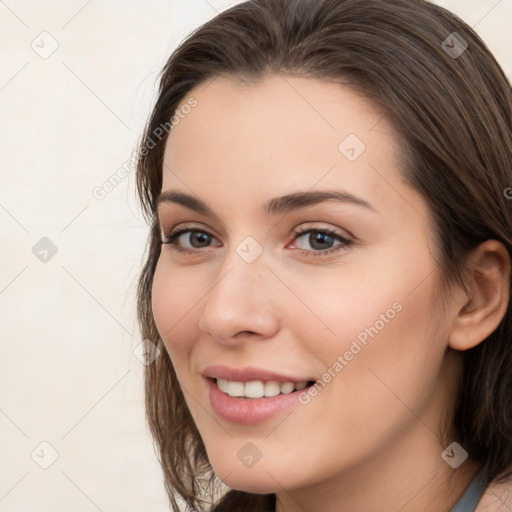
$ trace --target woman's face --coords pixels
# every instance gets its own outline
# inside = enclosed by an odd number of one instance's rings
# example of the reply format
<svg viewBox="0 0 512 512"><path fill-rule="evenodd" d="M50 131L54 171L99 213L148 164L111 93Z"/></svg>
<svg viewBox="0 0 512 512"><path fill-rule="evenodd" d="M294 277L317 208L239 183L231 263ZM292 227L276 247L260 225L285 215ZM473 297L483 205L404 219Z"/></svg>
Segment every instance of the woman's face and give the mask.
<svg viewBox="0 0 512 512"><path fill-rule="evenodd" d="M452 406L459 360L445 357L450 326L450 315L442 314L435 298L437 270L432 253L429 213L423 198L401 181L399 157L404 148L383 112L345 87L315 80L271 75L258 84L248 85L219 78L195 88L181 104L197 102L171 131L165 150L162 194L158 209L163 238L174 241L163 245L154 278L152 300L155 321L175 369L191 413L204 442L213 470L229 487L259 493L304 489L346 475L380 473L393 462L410 471L434 457L443 464L437 433L440 420Z"/></svg>

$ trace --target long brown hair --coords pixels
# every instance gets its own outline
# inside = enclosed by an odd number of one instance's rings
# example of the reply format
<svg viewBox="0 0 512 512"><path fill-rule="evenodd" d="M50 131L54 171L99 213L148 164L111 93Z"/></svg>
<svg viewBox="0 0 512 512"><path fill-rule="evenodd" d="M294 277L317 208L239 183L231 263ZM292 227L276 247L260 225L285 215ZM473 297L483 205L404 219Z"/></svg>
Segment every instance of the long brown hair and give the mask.
<svg viewBox="0 0 512 512"><path fill-rule="evenodd" d="M433 217L433 247L443 281L467 285L467 254L486 239L500 240L512 255L512 202L505 193L512 185L512 97L510 85L498 63L476 33L455 15L423 0L250 0L224 11L191 34L170 57L161 73L158 98L141 141L136 185L144 213L151 226L145 260L138 287L138 316L142 337L158 344L164 353L145 369L146 417L157 447L169 498L175 511L181 501L192 511L211 509L211 493L221 485L209 464L205 448L188 409L171 362L156 328L151 307L151 286L161 249L155 202L162 189L162 166L166 136L155 137L155 130L168 123L190 90L205 81L225 74L251 84L272 73L302 76L348 85L384 108L404 141L402 178L423 196ZM512 460L512 314L510 300L503 321L488 339L463 354L463 373L452 427L470 458L482 465L488 480L510 477ZM273 510L275 495L259 496L231 489L216 510L234 511Z"/></svg>

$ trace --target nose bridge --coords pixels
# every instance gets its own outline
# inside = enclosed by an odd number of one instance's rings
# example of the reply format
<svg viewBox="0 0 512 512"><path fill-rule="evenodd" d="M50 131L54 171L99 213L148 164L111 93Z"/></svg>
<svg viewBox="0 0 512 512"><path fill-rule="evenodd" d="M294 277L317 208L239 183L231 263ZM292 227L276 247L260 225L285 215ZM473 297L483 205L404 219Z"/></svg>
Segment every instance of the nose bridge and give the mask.
<svg viewBox="0 0 512 512"><path fill-rule="evenodd" d="M265 260L261 252L257 256L255 252L256 247L252 241L244 240L236 247L230 250L219 267L218 277L205 298L205 304L199 326L217 341L226 342L231 339L239 332L251 332L259 334L265 337L270 336L278 327L278 312L269 299L272 295L269 289L270 282Z"/></svg>
<svg viewBox="0 0 512 512"><path fill-rule="evenodd" d="M255 299L260 296L266 286L264 276L268 271L266 268L267 259L263 252L263 247L251 236L247 236L234 246L229 246L226 252L218 273L218 279L212 291L213 292L222 296L226 294L227 299L231 293L237 294L242 298L251 289L253 298Z"/></svg>

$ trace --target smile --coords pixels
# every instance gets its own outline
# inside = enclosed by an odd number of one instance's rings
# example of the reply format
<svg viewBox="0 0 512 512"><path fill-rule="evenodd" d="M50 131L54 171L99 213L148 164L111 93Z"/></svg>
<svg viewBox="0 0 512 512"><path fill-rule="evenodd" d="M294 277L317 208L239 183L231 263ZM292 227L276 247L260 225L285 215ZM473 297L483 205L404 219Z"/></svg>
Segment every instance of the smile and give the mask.
<svg viewBox="0 0 512 512"><path fill-rule="evenodd" d="M259 399L265 397L273 397L282 394L287 394L304 389L308 386L308 381L295 382L280 382L272 380L267 381L259 380L244 382L231 381L224 379L216 379L216 383L221 392L233 397L252 399Z"/></svg>
<svg viewBox="0 0 512 512"><path fill-rule="evenodd" d="M251 381L243 382L212 378L205 378L207 389L207 395L213 411L222 419L231 423L249 426L256 426L277 417L290 409L301 405L299 395L313 385L315 381L301 381L296 383L289 381L282 382L274 381Z"/></svg>

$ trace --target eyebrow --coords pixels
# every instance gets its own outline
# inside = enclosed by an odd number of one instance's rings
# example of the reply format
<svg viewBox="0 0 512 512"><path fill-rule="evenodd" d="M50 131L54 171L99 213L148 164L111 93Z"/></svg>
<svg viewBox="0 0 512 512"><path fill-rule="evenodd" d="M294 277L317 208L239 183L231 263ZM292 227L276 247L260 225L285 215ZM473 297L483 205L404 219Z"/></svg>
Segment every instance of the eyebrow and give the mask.
<svg viewBox="0 0 512 512"><path fill-rule="evenodd" d="M359 197L345 191L335 190L329 190L325 191L317 191L297 192L289 194L269 200L264 206L264 210L267 215L276 215L288 213L292 211L326 202L335 202L360 206L377 213L377 210L367 201ZM181 205L201 214L213 217L218 218L216 214L201 200L196 197L174 190L169 190L160 194L156 200L156 208L165 203L172 203Z"/></svg>

